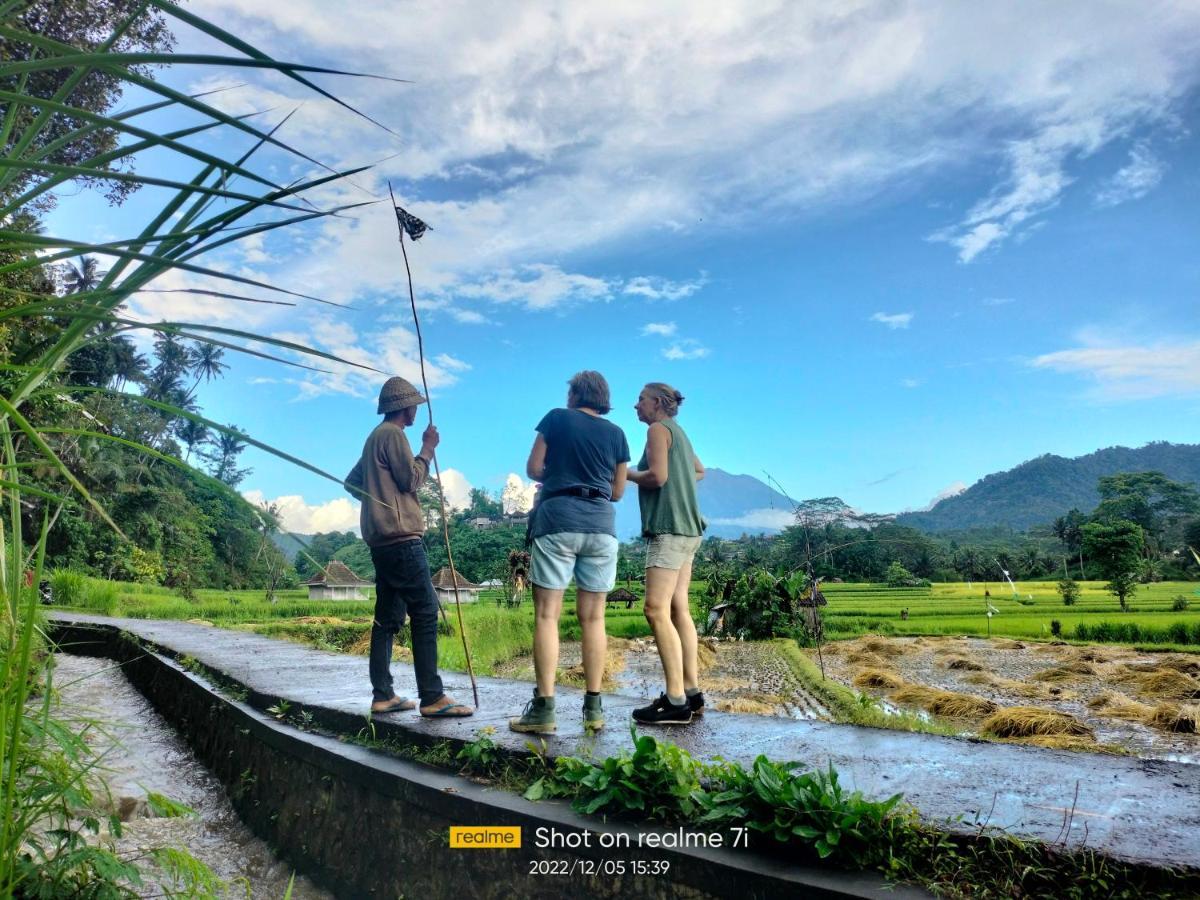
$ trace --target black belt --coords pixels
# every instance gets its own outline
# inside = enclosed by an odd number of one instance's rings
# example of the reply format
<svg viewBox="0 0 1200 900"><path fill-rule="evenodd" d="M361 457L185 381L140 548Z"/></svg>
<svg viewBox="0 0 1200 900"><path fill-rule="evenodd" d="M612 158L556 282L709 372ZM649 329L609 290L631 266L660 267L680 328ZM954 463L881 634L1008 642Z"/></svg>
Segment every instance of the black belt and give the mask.
<svg viewBox="0 0 1200 900"><path fill-rule="evenodd" d="M550 491L543 490L538 497L538 503L558 497L565 496L581 497L587 499L610 499L607 493L601 489L581 486L574 486L558 489Z"/></svg>

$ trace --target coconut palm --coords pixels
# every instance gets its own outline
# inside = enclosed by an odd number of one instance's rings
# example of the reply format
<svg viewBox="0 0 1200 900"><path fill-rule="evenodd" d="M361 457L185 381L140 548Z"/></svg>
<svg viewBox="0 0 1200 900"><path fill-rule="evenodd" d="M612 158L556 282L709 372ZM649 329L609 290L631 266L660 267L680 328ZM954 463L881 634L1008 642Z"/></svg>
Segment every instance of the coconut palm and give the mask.
<svg viewBox="0 0 1200 900"><path fill-rule="evenodd" d="M100 270L98 261L94 256L80 255L78 267L70 262L65 263L64 283L67 295L90 292L98 287L106 273Z"/></svg>
<svg viewBox="0 0 1200 900"><path fill-rule="evenodd" d="M189 398L193 396L201 381L208 382L219 377L228 367L222 360L225 352L219 347L209 342L201 342L194 345L188 352L190 368L196 379L188 393Z"/></svg>

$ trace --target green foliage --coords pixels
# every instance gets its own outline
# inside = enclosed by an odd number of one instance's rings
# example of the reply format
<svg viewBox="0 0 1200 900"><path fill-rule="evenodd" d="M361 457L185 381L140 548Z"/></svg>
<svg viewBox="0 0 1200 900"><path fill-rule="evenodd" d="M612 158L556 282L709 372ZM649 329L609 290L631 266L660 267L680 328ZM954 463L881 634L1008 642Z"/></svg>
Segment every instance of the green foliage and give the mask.
<svg viewBox="0 0 1200 900"><path fill-rule="evenodd" d="M1122 610L1127 609L1127 599L1136 588L1138 573L1145 544L1143 527L1133 522L1121 518L1088 522L1082 528L1084 552L1098 563L1104 576L1109 580L1109 592L1118 597Z"/></svg>
<svg viewBox="0 0 1200 900"><path fill-rule="evenodd" d="M457 752L457 759L461 761L465 770L481 773L489 773L498 769L503 758L502 752L491 736L495 733L495 728L491 726L486 726L480 729L475 740L466 744Z"/></svg>
<svg viewBox="0 0 1200 900"><path fill-rule="evenodd" d="M544 796L571 797L573 808L583 813L644 818L663 821L677 821L690 819L698 810L695 795L699 790L703 767L685 751L671 744L658 741L650 735L638 735L635 727L630 726L634 744L633 750L596 762L568 756L557 757L553 773L536 781L526 792L527 799L539 799Z"/></svg>
<svg viewBox="0 0 1200 900"><path fill-rule="evenodd" d="M1073 606L1078 601L1080 593L1079 583L1069 577L1061 580L1057 583L1057 589L1065 606Z"/></svg>
<svg viewBox="0 0 1200 900"><path fill-rule="evenodd" d="M1188 622L1179 621L1162 628L1131 622L1114 623L1105 621L1091 623L1079 623L1074 630L1074 638L1079 641L1101 643L1119 643L1159 645L1200 646L1200 621Z"/></svg>
<svg viewBox="0 0 1200 900"><path fill-rule="evenodd" d="M926 579L917 578L898 561L894 561L889 565L885 575L885 581L889 587L903 588L916 587L927 587L931 583Z"/></svg>
<svg viewBox="0 0 1200 900"><path fill-rule="evenodd" d="M1183 595L1181 594L1176 596L1172 599L1171 610L1177 612L1183 612L1188 610L1190 605L1189 600Z"/></svg>
<svg viewBox="0 0 1200 900"><path fill-rule="evenodd" d="M1062 625L1060 621L1056 619L1051 619L1050 626L1051 634L1055 637L1061 637L1062 633Z"/></svg>
<svg viewBox="0 0 1200 900"><path fill-rule="evenodd" d="M786 580L776 578L763 569L752 569L737 579L729 598L730 607L725 612L725 628L728 633L740 635L750 639L765 639L793 633L799 625L799 609L794 600L799 599L789 594Z"/></svg>
<svg viewBox="0 0 1200 900"><path fill-rule="evenodd" d="M902 798L899 793L881 802L868 801L858 792L847 793L840 785L836 770L803 772L799 763L775 763L759 755L748 771L736 763L724 763L708 773L712 785L695 799L703 812L700 821L706 824L735 825L743 823L781 843L797 842L810 845L823 860L836 854L839 861L855 868L877 868L892 852L893 813Z"/></svg>

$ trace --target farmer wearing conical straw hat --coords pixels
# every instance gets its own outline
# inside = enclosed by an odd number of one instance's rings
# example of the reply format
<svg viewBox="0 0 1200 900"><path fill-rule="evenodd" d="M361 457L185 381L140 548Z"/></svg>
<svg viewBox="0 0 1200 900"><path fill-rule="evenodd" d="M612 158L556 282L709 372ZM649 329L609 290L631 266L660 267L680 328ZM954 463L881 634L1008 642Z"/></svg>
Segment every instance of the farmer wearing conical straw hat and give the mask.
<svg viewBox="0 0 1200 900"><path fill-rule="evenodd" d="M445 695L437 664L437 630L438 604L422 539L426 524L416 494L427 478L440 435L432 423L423 431L421 451L415 457L403 430L414 423L418 406L427 400L409 381L393 376L382 386L377 411L385 417L367 438L360 458L345 480L347 489L362 500L360 523L363 540L368 544L376 574L376 605L370 645L369 670L373 692L372 713L387 713L417 708L418 702L395 695L390 667L394 637L403 625L406 615L410 618L412 650L421 715L428 717L458 717L471 715L473 710Z"/></svg>

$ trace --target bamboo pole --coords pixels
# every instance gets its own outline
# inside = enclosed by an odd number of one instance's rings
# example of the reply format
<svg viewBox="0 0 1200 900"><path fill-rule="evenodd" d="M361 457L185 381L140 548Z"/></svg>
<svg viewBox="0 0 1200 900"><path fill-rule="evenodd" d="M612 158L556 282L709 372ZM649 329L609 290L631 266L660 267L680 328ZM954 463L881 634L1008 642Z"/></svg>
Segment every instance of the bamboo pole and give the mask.
<svg viewBox="0 0 1200 900"><path fill-rule="evenodd" d="M453 585L459 630L463 645L465 658L471 683L475 708L479 708L479 696L465 628L462 615L457 573L452 553L448 527L448 518L443 491L440 488L440 469L435 449L433 456L434 473L439 485L438 493L444 541ZM418 344L418 349L422 383L426 399L429 425L433 425L432 403L426 373L422 337L416 305L411 272L404 241L404 230L397 219L399 238L406 270L410 302ZM394 215L396 204L390 180L388 186Z"/></svg>

